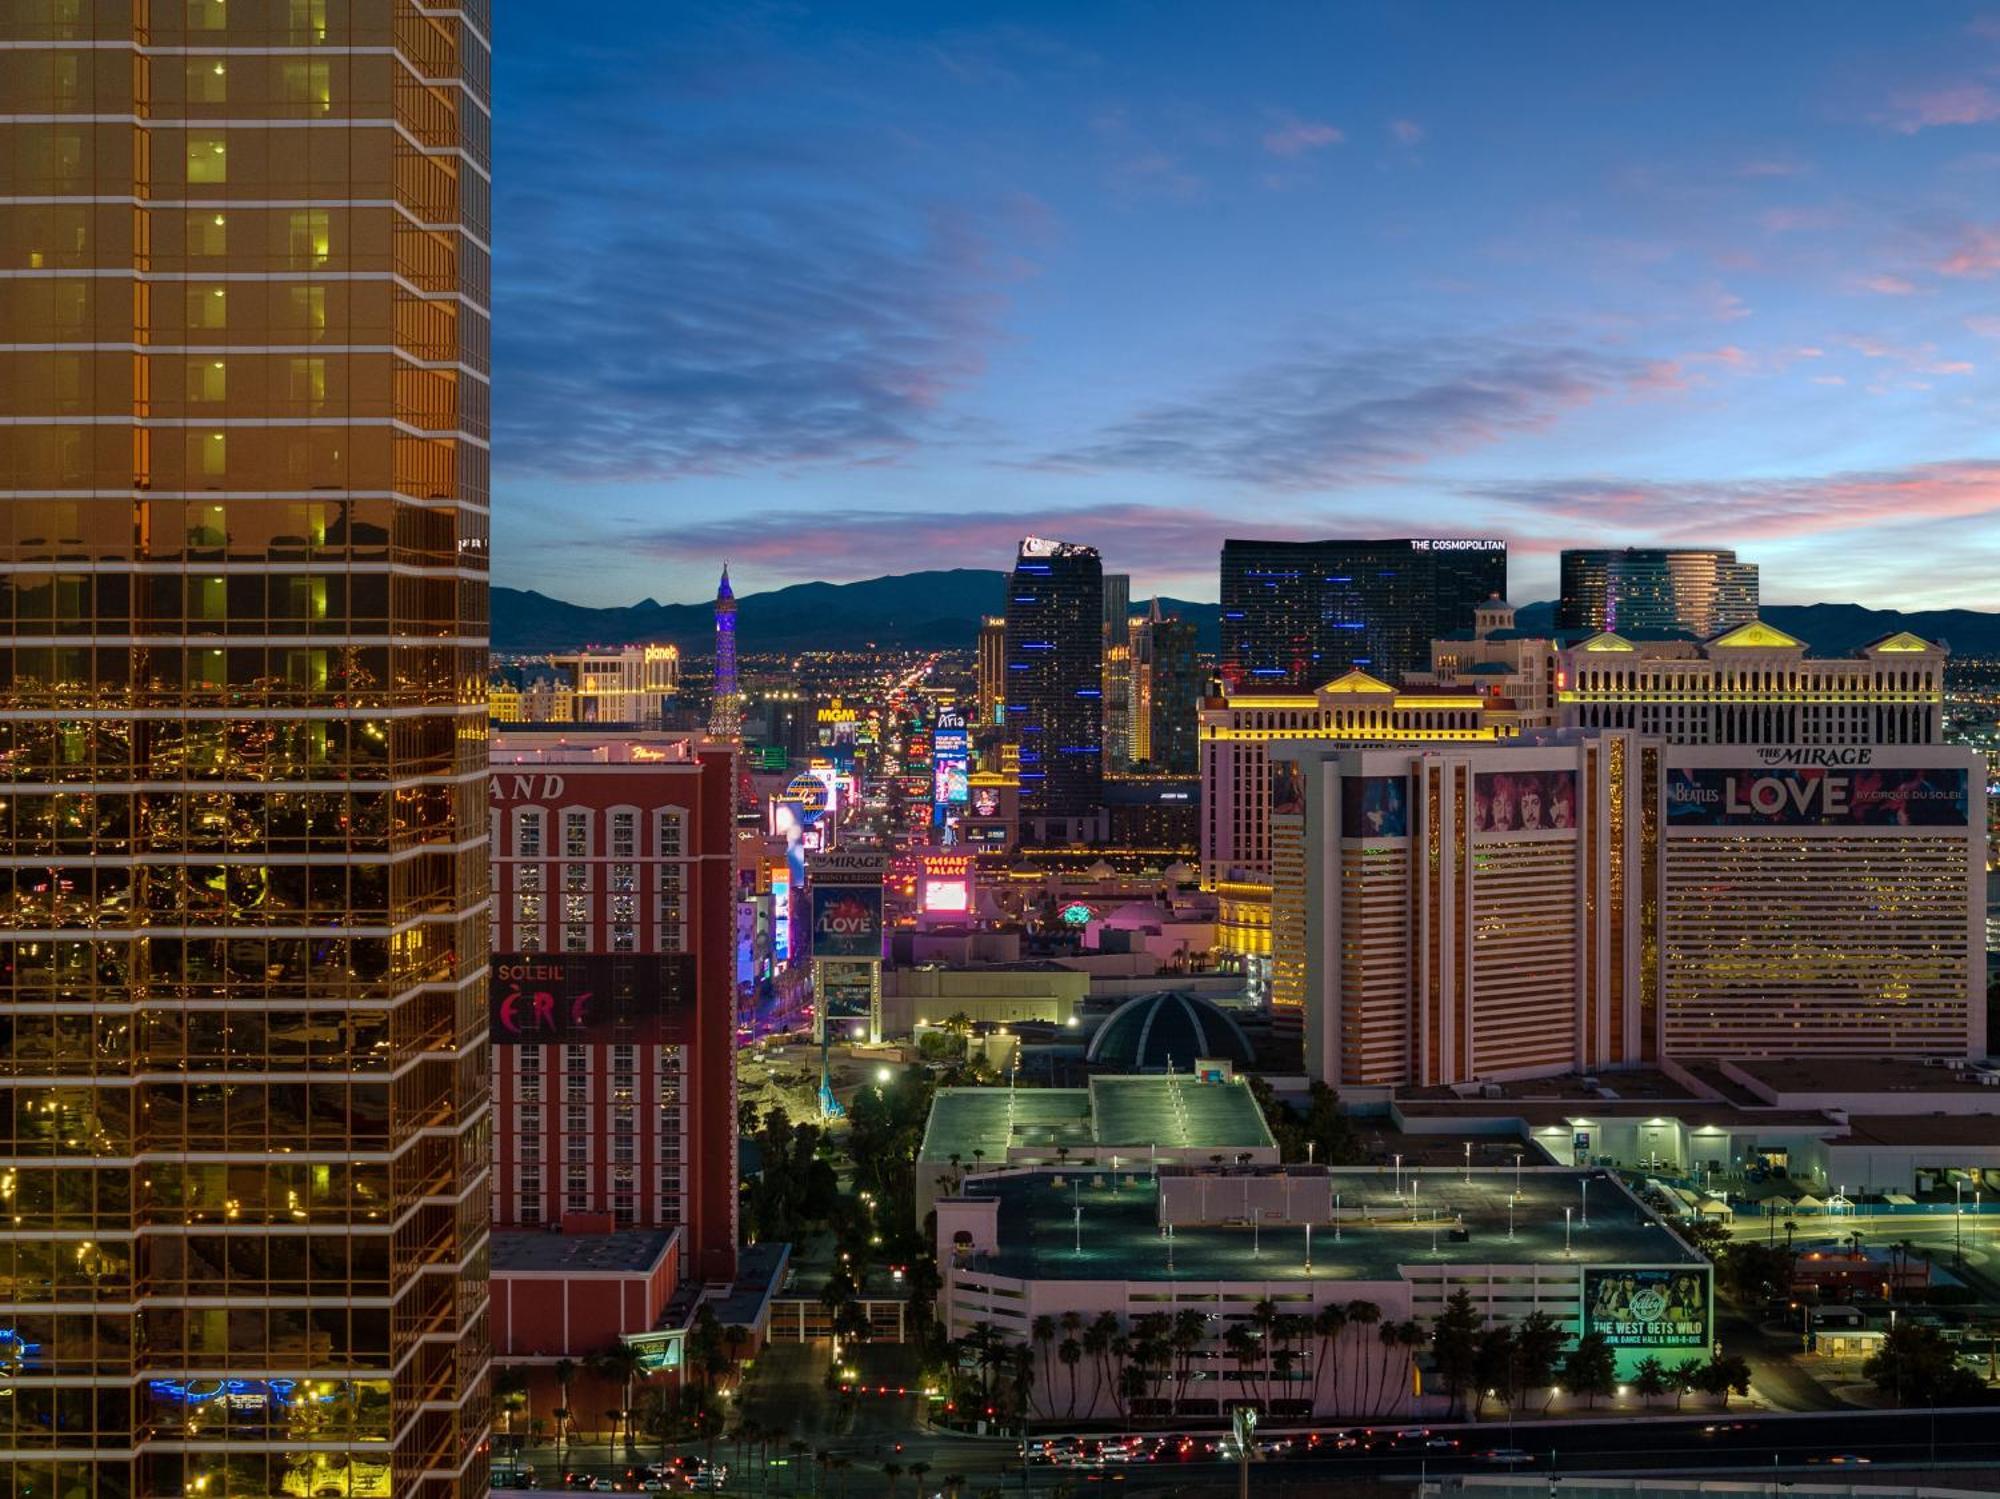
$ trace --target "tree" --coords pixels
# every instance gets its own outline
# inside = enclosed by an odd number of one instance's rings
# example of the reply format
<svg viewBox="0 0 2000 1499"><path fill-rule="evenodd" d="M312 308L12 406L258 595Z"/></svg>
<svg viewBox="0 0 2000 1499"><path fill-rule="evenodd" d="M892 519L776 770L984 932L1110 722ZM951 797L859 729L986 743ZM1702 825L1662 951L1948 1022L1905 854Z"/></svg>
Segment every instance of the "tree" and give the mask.
<svg viewBox="0 0 2000 1499"><path fill-rule="evenodd" d="M902 1464L892 1460L884 1463L882 1469L884 1476L887 1480L887 1499L894 1499L897 1487L897 1482L905 1470Z"/></svg>
<svg viewBox="0 0 2000 1499"><path fill-rule="evenodd" d="M1545 1389L1552 1385L1569 1336L1561 1323L1547 1312L1537 1311L1531 1313L1518 1324L1515 1334L1519 1386L1523 1393L1532 1389Z"/></svg>
<svg viewBox="0 0 2000 1499"><path fill-rule="evenodd" d="M1640 1361L1635 1369L1632 1384L1634 1390L1646 1404L1650 1405L1652 1401L1667 1392L1670 1382L1666 1368L1657 1357L1649 1356Z"/></svg>
<svg viewBox="0 0 2000 1499"><path fill-rule="evenodd" d="M1192 1376L1194 1355L1199 1348L1206 1330L1206 1316L1194 1308L1183 1308L1174 1315L1169 1341L1174 1361L1174 1406L1177 1411L1184 1399L1187 1385Z"/></svg>
<svg viewBox="0 0 2000 1499"><path fill-rule="evenodd" d="M1697 1367L1696 1376L1697 1386L1705 1393L1718 1398L1723 1407L1727 1408L1729 1397L1732 1392L1748 1397L1751 1373L1747 1360L1738 1355L1722 1354Z"/></svg>
<svg viewBox="0 0 2000 1499"><path fill-rule="evenodd" d="M504 1434L511 1438L515 1416L526 1408L528 1384L527 1371L519 1366L499 1366L494 1369L492 1380L494 1402L501 1412Z"/></svg>
<svg viewBox="0 0 2000 1499"><path fill-rule="evenodd" d="M553 1367L559 1394L559 1407L553 1414L556 1425L558 1456L558 1468L562 1467L571 1411L570 1389L577 1371L577 1362L567 1357L557 1359Z"/></svg>
<svg viewBox="0 0 2000 1499"><path fill-rule="evenodd" d="M1348 1302L1344 1308L1347 1327L1355 1338L1363 1343L1362 1355L1356 1368L1357 1381L1363 1388L1356 1393L1366 1399L1366 1413L1372 1414L1376 1403L1368 1386L1367 1376L1366 1341L1370 1329L1378 1324L1381 1316L1380 1307L1372 1301L1357 1299Z"/></svg>
<svg viewBox="0 0 2000 1499"><path fill-rule="evenodd" d="M1511 1410L1514 1402L1517 1361L1516 1339L1512 1328L1504 1323L1496 1323L1485 1328L1479 1335L1476 1347L1474 1371L1477 1391L1491 1393L1499 1397L1507 1409ZM1475 1417L1482 1396L1475 1394Z"/></svg>
<svg viewBox="0 0 2000 1499"><path fill-rule="evenodd" d="M1319 1308L1312 1319L1311 1331L1318 1344L1318 1353L1314 1360L1312 1398L1313 1408L1317 1409L1322 1378L1331 1373L1333 1379L1331 1394L1338 1412L1339 1392L1339 1372L1337 1350L1346 1326L1345 1308L1336 1303L1330 1303Z"/></svg>
<svg viewBox="0 0 2000 1499"><path fill-rule="evenodd" d="M1887 1398L1898 1406L1909 1407L1986 1403L1985 1384L1974 1371L1958 1366L1954 1349L1935 1328L1903 1320L1893 1326L1876 1352L1863 1365L1863 1374Z"/></svg>
<svg viewBox="0 0 2000 1499"><path fill-rule="evenodd" d="M1685 1395L1698 1387L1699 1365L1692 1363L1681 1363L1666 1370L1667 1381L1675 1396L1677 1413L1682 1409Z"/></svg>
<svg viewBox="0 0 2000 1499"><path fill-rule="evenodd" d="M1453 1413L1461 1410L1464 1392L1476 1375L1479 1334L1482 1320L1468 1293L1462 1287L1449 1297L1432 1330L1432 1355L1438 1378L1448 1395Z"/></svg>
<svg viewBox="0 0 2000 1499"><path fill-rule="evenodd" d="M1615 1358L1607 1340L1601 1333L1591 1332L1583 1335L1564 1360L1563 1383L1573 1391L1584 1395L1588 1405L1594 1407L1595 1399L1610 1394L1616 1387L1616 1367Z"/></svg>
<svg viewBox="0 0 2000 1499"><path fill-rule="evenodd" d="M1095 1414L1098 1401L1109 1378L1109 1357L1113 1342L1118 1337L1119 1329L1116 1316L1108 1312L1100 1312L1085 1329L1082 1339L1084 1353L1092 1359L1095 1377L1090 1401L1086 1408L1091 1414Z"/></svg>
<svg viewBox="0 0 2000 1499"><path fill-rule="evenodd" d="M1056 1336L1057 1326L1054 1316L1045 1313L1035 1316L1030 1327L1030 1337L1039 1350L1042 1370L1042 1388L1049 1393L1048 1398L1053 1401L1053 1381L1049 1378L1051 1351ZM1048 1413L1053 1417L1053 1405Z"/></svg>
<svg viewBox="0 0 2000 1499"><path fill-rule="evenodd" d="M1083 1350L1080 1341L1074 1337L1065 1337L1057 1347L1057 1359L1067 1372L1068 1396L1065 1419L1074 1420L1077 1398L1077 1367L1082 1360ZM1053 1395L1049 1401L1053 1413Z"/></svg>
<svg viewBox="0 0 2000 1499"><path fill-rule="evenodd" d="M644 1371L642 1361L637 1351L621 1339L610 1344L587 1361L587 1367L598 1377L619 1387L622 1393L621 1418L626 1454L629 1458L634 1452L631 1423L634 1384Z"/></svg>

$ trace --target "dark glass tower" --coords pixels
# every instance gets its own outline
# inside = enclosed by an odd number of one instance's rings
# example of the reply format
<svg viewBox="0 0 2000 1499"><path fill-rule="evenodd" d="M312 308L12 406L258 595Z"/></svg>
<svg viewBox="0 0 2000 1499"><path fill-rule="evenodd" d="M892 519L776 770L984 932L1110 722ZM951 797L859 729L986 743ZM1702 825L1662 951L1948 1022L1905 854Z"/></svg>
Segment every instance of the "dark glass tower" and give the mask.
<svg viewBox="0 0 2000 1499"><path fill-rule="evenodd" d="M1193 622L1174 617L1152 623L1151 706L1150 751L1155 768L1165 773L1193 775L1198 769L1199 712L1202 686L1196 648L1196 627Z"/></svg>
<svg viewBox="0 0 2000 1499"><path fill-rule="evenodd" d="M1038 818L1081 817L1096 812L1101 792L1103 728L1102 684L1104 579L1099 553L1091 547L1034 537L1023 539L1009 583L1006 611L1006 729L1020 749L1020 805L1024 828Z"/></svg>
<svg viewBox="0 0 2000 1499"><path fill-rule="evenodd" d="M1759 606L1759 577L1757 565L1738 561L1732 549L1631 549L1569 549L1561 552L1558 627L1579 630L1680 630L1705 639L1756 619Z"/></svg>
<svg viewBox="0 0 2000 1499"><path fill-rule="evenodd" d="M1506 593L1506 543L1497 540L1448 539L1288 542L1231 539L1224 542L1221 564L1221 672L1229 691L1312 689L1354 667L1394 684L1403 673L1427 666L1431 640L1472 625L1476 605Z"/></svg>

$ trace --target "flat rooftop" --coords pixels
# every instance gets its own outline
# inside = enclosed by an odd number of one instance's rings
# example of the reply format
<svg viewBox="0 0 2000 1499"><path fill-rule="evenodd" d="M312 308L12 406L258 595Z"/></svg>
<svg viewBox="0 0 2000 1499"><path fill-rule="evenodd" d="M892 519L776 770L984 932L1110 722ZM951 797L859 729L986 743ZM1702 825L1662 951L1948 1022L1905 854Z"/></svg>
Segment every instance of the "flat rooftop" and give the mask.
<svg viewBox="0 0 2000 1499"><path fill-rule="evenodd" d="M1598 1173L1545 1169L1524 1171L1514 1214L1514 1241L1508 1241L1508 1198L1515 1192L1515 1171L1473 1171L1470 1184L1450 1169L1402 1174L1406 1186L1416 1176L1416 1222L1408 1197L1398 1200L1389 1171L1344 1169L1318 1173L1340 1197L1343 1223L1337 1243L1329 1227L1315 1226L1311 1270L1305 1268L1303 1227L1220 1222L1177 1226L1173 1234L1171 1280L1192 1282L1348 1280L1361 1283L1399 1281L1403 1265L1564 1264L1564 1209L1583 1205L1582 1182L1590 1180L1591 1224L1572 1223L1571 1240L1576 1264L1700 1264L1705 1262L1612 1180ZM999 1252L973 1257L973 1269L1025 1280L1169 1280L1168 1247L1158 1224L1158 1186L1149 1174L1051 1172L971 1178L963 1187L966 1198L999 1198ZM1196 1173L1213 1182L1220 1214L1238 1172ZM1462 1218L1470 1241L1453 1243L1448 1230ZM1081 1208L1080 1253L1076 1213Z"/></svg>
<svg viewBox="0 0 2000 1499"><path fill-rule="evenodd" d="M666 1253L678 1229L630 1229L606 1233L568 1234L536 1230L494 1230L491 1235L492 1271L498 1273L587 1275L642 1274L652 1271Z"/></svg>
<svg viewBox="0 0 2000 1499"><path fill-rule="evenodd" d="M1981 1083L1970 1068L1956 1068L1903 1059L1802 1058L1798 1059L1760 1059L1733 1061L1731 1067L1771 1094L1804 1093L1919 1093L1985 1091L1994 1096L1995 1112L2000 1112L2000 1088Z"/></svg>
<svg viewBox="0 0 2000 1499"><path fill-rule="evenodd" d="M1684 1099L1693 1096L1688 1086L1661 1070L1634 1069L1588 1074L1569 1073L1540 1078L1484 1082L1466 1091L1444 1085L1397 1091L1398 1100L1413 1099L1473 1103L1496 1101L1482 1096L1484 1089L1497 1089L1500 1099L1564 1100L1639 1099Z"/></svg>
<svg viewBox="0 0 2000 1499"><path fill-rule="evenodd" d="M1010 1149L1089 1150L1207 1149L1219 1152L1276 1147L1249 1087L1239 1083L1204 1084L1184 1075L1097 1076L1083 1089L982 1087L941 1089L935 1096L919 1159L928 1164L947 1163L955 1153L963 1165L1004 1162Z"/></svg>
<svg viewBox="0 0 2000 1499"><path fill-rule="evenodd" d="M1949 1115L1927 1114L1851 1116L1843 1143L1871 1143L1885 1146L2000 1149L2000 1124L1991 1113L1975 1115L1961 1114ZM1938 1161L1939 1166L1960 1165L1958 1161Z"/></svg>
<svg viewBox="0 0 2000 1499"><path fill-rule="evenodd" d="M1461 1120L1476 1118L1518 1119L1535 1128L1593 1119L1670 1117L1687 1127L1749 1130L1781 1127L1818 1128L1837 1135L1841 1126L1820 1109L1750 1108L1721 1101L1676 1099L1659 1100L1590 1098L1562 1101L1528 1099L1508 1100L1441 1100L1397 1098L1394 1105L1403 1118Z"/></svg>

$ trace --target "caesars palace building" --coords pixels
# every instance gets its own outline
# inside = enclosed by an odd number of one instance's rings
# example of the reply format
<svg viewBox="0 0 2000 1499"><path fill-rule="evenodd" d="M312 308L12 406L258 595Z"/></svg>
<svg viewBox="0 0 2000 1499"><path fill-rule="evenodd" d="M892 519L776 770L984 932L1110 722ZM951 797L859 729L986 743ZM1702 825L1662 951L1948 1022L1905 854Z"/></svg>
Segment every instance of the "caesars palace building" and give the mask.
<svg viewBox="0 0 2000 1499"><path fill-rule="evenodd" d="M1938 745L1789 747L1678 745L1629 731L1558 729L1508 744L1348 750L1306 740L1271 745L1273 1006L1302 1028L1307 1072L1336 1085L1434 1086L1718 1056L1966 1057L1985 1053L1983 763L1975 751Z"/></svg>

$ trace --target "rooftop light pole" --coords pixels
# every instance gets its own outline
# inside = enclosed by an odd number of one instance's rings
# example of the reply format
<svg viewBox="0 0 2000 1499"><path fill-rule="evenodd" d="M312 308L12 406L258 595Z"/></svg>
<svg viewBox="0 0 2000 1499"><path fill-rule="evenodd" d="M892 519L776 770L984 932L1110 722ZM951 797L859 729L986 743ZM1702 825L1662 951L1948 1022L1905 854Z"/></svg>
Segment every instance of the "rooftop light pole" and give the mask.
<svg viewBox="0 0 2000 1499"><path fill-rule="evenodd" d="M1580 1218L1581 1226L1588 1228L1588 1215L1587 1196L1589 1180L1586 1176L1580 1183L1580 1192L1582 1200Z"/></svg>
<svg viewBox="0 0 2000 1499"><path fill-rule="evenodd" d="M1511 1194L1508 1200L1509 1220L1509 1228L1508 1239L1510 1243L1515 1242L1515 1214L1516 1196Z"/></svg>
<svg viewBox="0 0 2000 1499"><path fill-rule="evenodd" d="M1471 1183L1470 1173L1472 1146L1471 1141L1466 1141L1464 1145L1464 1182L1468 1187Z"/></svg>
<svg viewBox="0 0 2000 1499"><path fill-rule="evenodd" d="M1565 1206L1565 1257L1572 1257L1571 1234L1571 1221L1573 1209Z"/></svg>
<svg viewBox="0 0 2000 1499"><path fill-rule="evenodd" d="M1401 1155L1397 1154L1393 1156L1395 1176L1395 1193L1399 1198L1402 1194L1401 1171Z"/></svg>
<svg viewBox="0 0 2000 1499"><path fill-rule="evenodd" d="M1516 1169L1516 1183L1515 1190L1517 1196L1521 1190L1521 1176L1523 1153L1517 1150L1514 1154L1514 1161Z"/></svg>
<svg viewBox="0 0 2000 1499"><path fill-rule="evenodd" d="M1336 1242L1341 1241L1341 1193L1335 1193L1334 1222L1334 1234Z"/></svg>

